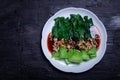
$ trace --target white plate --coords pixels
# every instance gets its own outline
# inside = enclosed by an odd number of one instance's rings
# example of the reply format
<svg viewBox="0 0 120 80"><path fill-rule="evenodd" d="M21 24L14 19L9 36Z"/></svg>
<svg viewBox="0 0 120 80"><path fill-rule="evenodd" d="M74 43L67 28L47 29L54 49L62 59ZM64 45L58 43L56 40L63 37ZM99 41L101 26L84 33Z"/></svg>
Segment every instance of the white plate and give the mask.
<svg viewBox="0 0 120 80"><path fill-rule="evenodd" d="M45 56L50 62L54 67L62 71L67 72L79 73L84 72L90 69L95 65L101 60L105 53L106 48L107 36L106 30L103 24L94 13L88 10L81 8L68 7L70 8L66 8L59 11L50 18L49 19L44 26L42 34L42 38L41 43L43 51ZM54 58L51 58L51 55L47 47L47 39L48 35L51 31L54 24L54 19L58 17L64 16L65 17L69 17L70 14L80 14L82 16L88 16L88 17L93 19L93 23L96 25L100 32L101 43L98 51L97 52L97 57L86 62L83 62L79 64L71 64L67 65L64 61L55 60Z"/></svg>

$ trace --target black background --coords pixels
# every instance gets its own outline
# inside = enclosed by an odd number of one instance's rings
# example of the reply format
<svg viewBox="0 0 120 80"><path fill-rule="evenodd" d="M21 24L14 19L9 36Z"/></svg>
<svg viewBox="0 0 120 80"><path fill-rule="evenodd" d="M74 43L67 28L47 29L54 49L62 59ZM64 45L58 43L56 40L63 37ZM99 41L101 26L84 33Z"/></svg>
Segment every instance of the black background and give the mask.
<svg viewBox="0 0 120 80"><path fill-rule="evenodd" d="M65 80L120 80L120 28L120 0L0 0L0 80L38 80L42 79L55 80L55 79L60 80L64 79ZM106 52L102 60L93 68L87 72L75 74L71 73L65 73L60 71L53 67L45 57L42 51L40 42L41 40L41 34L43 27L45 23L49 18L50 17L59 10L67 7L76 7L85 8L90 10L96 14L103 23L105 25L107 32L108 36L107 47Z"/></svg>

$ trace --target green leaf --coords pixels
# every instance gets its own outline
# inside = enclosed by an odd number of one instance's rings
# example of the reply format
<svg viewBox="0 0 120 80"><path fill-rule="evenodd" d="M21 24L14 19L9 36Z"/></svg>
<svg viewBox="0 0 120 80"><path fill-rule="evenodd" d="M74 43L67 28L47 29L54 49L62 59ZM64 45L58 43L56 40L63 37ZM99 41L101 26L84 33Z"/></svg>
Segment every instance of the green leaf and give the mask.
<svg viewBox="0 0 120 80"><path fill-rule="evenodd" d="M74 53L74 49L70 49L67 54L66 57L66 59L70 58Z"/></svg>
<svg viewBox="0 0 120 80"><path fill-rule="evenodd" d="M78 63L82 62L82 54L81 54L76 50L74 50L74 53L68 60L73 63Z"/></svg>
<svg viewBox="0 0 120 80"><path fill-rule="evenodd" d="M90 27L91 26L93 26L93 21L91 17L89 20Z"/></svg>
<svg viewBox="0 0 120 80"><path fill-rule="evenodd" d="M87 61L91 59L90 58L88 54L87 55L87 51L83 50L80 52L82 53L82 57L83 61Z"/></svg>
<svg viewBox="0 0 120 80"><path fill-rule="evenodd" d="M55 19L55 24L52 29L52 37L55 37L59 39L57 40L61 40L63 38L66 40L70 39L69 38L69 27L70 29L69 24L69 18L59 17Z"/></svg>
<svg viewBox="0 0 120 80"><path fill-rule="evenodd" d="M91 25L92 27L93 23L92 18L89 19L88 16L84 16L84 18L83 18L78 14L70 14L70 18L66 17L68 18L61 17L57 17L55 20L55 24L52 29L52 37L55 37L59 39L57 40L62 40L60 39L64 38L66 42L68 40L72 37L75 41L78 41L84 38L87 40L90 36L91 38L90 29L89 31L90 27Z"/></svg>
<svg viewBox="0 0 120 80"><path fill-rule="evenodd" d="M55 60L60 60L59 54L60 56L59 52L53 52L52 57L53 58L57 59Z"/></svg>
<svg viewBox="0 0 120 80"><path fill-rule="evenodd" d="M93 58L96 57L96 53L97 51L96 47L94 47L88 50L88 55L91 57L89 58Z"/></svg>
<svg viewBox="0 0 120 80"><path fill-rule="evenodd" d="M58 56L62 59L65 59L67 55L67 50L65 46L62 46L59 50L60 55Z"/></svg>

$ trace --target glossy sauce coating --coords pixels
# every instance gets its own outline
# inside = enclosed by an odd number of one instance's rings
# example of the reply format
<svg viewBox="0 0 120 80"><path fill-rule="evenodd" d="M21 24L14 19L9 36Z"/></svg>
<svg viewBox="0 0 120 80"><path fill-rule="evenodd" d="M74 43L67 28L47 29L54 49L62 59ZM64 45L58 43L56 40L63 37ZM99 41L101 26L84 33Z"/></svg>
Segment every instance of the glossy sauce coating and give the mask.
<svg viewBox="0 0 120 80"><path fill-rule="evenodd" d="M50 52L52 55L53 49L52 44L51 35L50 34L52 33L49 33L47 39L47 45Z"/></svg>

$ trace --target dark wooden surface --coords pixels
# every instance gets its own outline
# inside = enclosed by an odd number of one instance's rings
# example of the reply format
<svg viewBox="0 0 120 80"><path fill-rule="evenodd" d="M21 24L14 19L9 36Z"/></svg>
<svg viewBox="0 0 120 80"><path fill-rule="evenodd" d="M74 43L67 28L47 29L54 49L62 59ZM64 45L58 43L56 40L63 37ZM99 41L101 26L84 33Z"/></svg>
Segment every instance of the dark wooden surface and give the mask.
<svg viewBox="0 0 120 80"><path fill-rule="evenodd" d="M38 80L42 79L55 80L107 80L120 80L120 28L120 0L0 0L0 80ZM95 13L104 24L106 28L108 37L107 44L107 49L105 54L102 60L95 66L90 70L86 72L77 74L69 73L65 73L60 71L53 67L45 57L43 53L40 44L41 46L40 40L41 42L41 32L45 23L48 19L50 17L59 10L67 7L76 7L85 8L90 10Z"/></svg>

